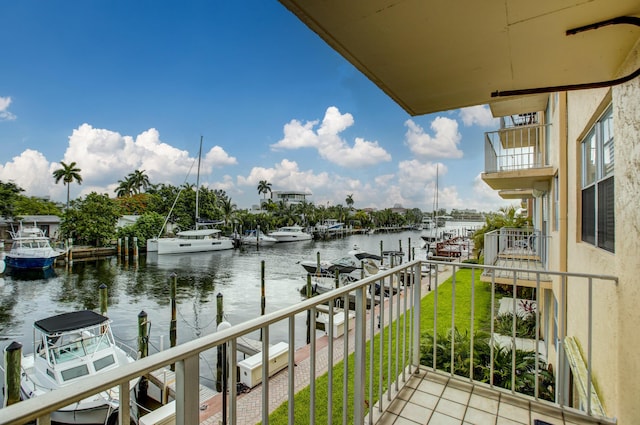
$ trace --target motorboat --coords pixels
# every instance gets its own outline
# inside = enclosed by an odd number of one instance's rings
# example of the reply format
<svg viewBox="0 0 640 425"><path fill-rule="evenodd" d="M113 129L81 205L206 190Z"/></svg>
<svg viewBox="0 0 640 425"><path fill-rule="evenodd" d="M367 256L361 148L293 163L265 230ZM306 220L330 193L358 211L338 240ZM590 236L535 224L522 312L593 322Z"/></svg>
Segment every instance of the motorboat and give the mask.
<svg viewBox="0 0 640 425"><path fill-rule="evenodd" d="M316 231L323 232L330 232L340 230L344 227L344 223L340 222L336 219L326 219L325 221L320 224L316 225Z"/></svg>
<svg viewBox="0 0 640 425"><path fill-rule="evenodd" d="M45 235L44 231L35 224L26 226L21 222L17 231L9 231L12 238L12 245L11 249L5 256L5 260L6 266L17 269L45 269L52 266L56 258L64 254L63 250L54 249L51 245L49 238Z"/></svg>
<svg viewBox="0 0 640 425"><path fill-rule="evenodd" d="M318 261L309 260L300 262L301 265L309 275L311 275L315 293L320 291L318 289L324 288L333 289L335 286L335 280L338 275L338 285L344 285L378 273L381 267L378 262L382 260L382 257L362 250L356 245L353 250L349 251L347 255L338 259Z"/></svg>
<svg viewBox="0 0 640 425"><path fill-rule="evenodd" d="M265 234L259 230L251 230L246 233L241 239L241 243L244 245L263 246L270 246L275 244L279 241L277 239L271 236Z"/></svg>
<svg viewBox="0 0 640 425"><path fill-rule="evenodd" d="M279 242L291 242L311 240L312 239L312 235L304 230L301 226L285 226L280 228L275 231L270 233L270 236L274 238Z"/></svg>
<svg viewBox="0 0 640 425"><path fill-rule="evenodd" d="M83 310L56 315L34 322L34 353L23 355L21 362L22 373L20 387L22 399L27 399L37 397L60 388L73 385L85 378L97 375L105 375L121 366L134 361L134 357L116 344L108 318L91 310ZM130 403L131 393L121 397L118 386L55 411L51 415L51 422L70 424L116 424L121 399ZM130 381L130 390L134 389L138 379Z"/></svg>

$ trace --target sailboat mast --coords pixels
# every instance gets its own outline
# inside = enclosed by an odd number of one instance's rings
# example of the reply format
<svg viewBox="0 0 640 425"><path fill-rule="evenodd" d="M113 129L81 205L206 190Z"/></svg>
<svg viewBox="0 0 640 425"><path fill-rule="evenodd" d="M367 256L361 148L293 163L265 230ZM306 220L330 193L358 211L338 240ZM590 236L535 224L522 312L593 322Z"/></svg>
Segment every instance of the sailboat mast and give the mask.
<svg viewBox="0 0 640 425"><path fill-rule="evenodd" d="M201 136L199 149L198 160L197 176L196 185L196 189L195 222L195 229L198 230L199 224L199 182L200 168L201 158L202 146L203 136Z"/></svg>

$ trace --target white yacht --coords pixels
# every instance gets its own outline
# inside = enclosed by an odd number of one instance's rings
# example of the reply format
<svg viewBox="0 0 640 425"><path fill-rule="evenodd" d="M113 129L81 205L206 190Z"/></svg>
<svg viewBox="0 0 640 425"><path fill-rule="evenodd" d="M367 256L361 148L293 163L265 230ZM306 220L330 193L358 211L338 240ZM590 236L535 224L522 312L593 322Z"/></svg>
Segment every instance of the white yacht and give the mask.
<svg viewBox="0 0 640 425"><path fill-rule="evenodd" d="M292 242L310 240L312 239L312 235L299 226L286 226L282 227L275 231L270 233L270 236L274 238L279 242Z"/></svg>

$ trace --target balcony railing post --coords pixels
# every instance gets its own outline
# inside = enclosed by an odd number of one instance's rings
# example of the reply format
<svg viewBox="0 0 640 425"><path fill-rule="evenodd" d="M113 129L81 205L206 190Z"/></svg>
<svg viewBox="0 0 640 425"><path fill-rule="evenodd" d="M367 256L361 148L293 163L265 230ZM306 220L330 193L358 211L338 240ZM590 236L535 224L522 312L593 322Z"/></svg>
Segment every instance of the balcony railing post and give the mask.
<svg viewBox="0 0 640 425"><path fill-rule="evenodd" d="M366 296L364 287L360 287L355 291L356 303L355 307L356 312L355 335L355 341L354 348L355 352L354 379L354 424L364 424L364 405L365 383L365 365L366 359L365 352L366 346L365 342L366 320ZM342 401L346 403L347 399Z"/></svg>
<svg viewBox="0 0 640 425"><path fill-rule="evenodd" d="M197 352L196 354L186 358L176 363L176 425L199 425L199 358Z"/></svg>
<svg viewBox="0 0 640 425"><path fill-rule="evenodd" d="M420 333L421 307L420 309L421 301L421 274L422 264L421 262L417 268L416 266L412 290L413 325L412 330L412 365L417 368L420 362ZM431 269L430 266L427 262L427 270Z"/></svg>

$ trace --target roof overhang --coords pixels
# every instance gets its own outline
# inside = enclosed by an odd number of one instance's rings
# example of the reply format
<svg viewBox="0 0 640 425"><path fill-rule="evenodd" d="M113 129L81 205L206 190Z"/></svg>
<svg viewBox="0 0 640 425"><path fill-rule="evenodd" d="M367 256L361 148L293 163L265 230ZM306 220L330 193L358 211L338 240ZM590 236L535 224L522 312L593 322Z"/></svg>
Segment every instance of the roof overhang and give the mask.
<svg viewBox="0 0 640 425"><path fill-rule="evenodd" d="M626 24L608 25L567 36L568 30L623 16L640 17L640 3L636 0L538 0L534 1L508 0L462 1L394 0L279 0L293 13L410 114L418 115L480 104L489 104L502 98L492 97L492 92L581 84L605 81L620 77L620 68L640 36L640 27ZM499 101L493 112L495 116L506 115L515 110L513 103ZM531 111L541 110L542 96L526 100L532 102Z"/></svg>

